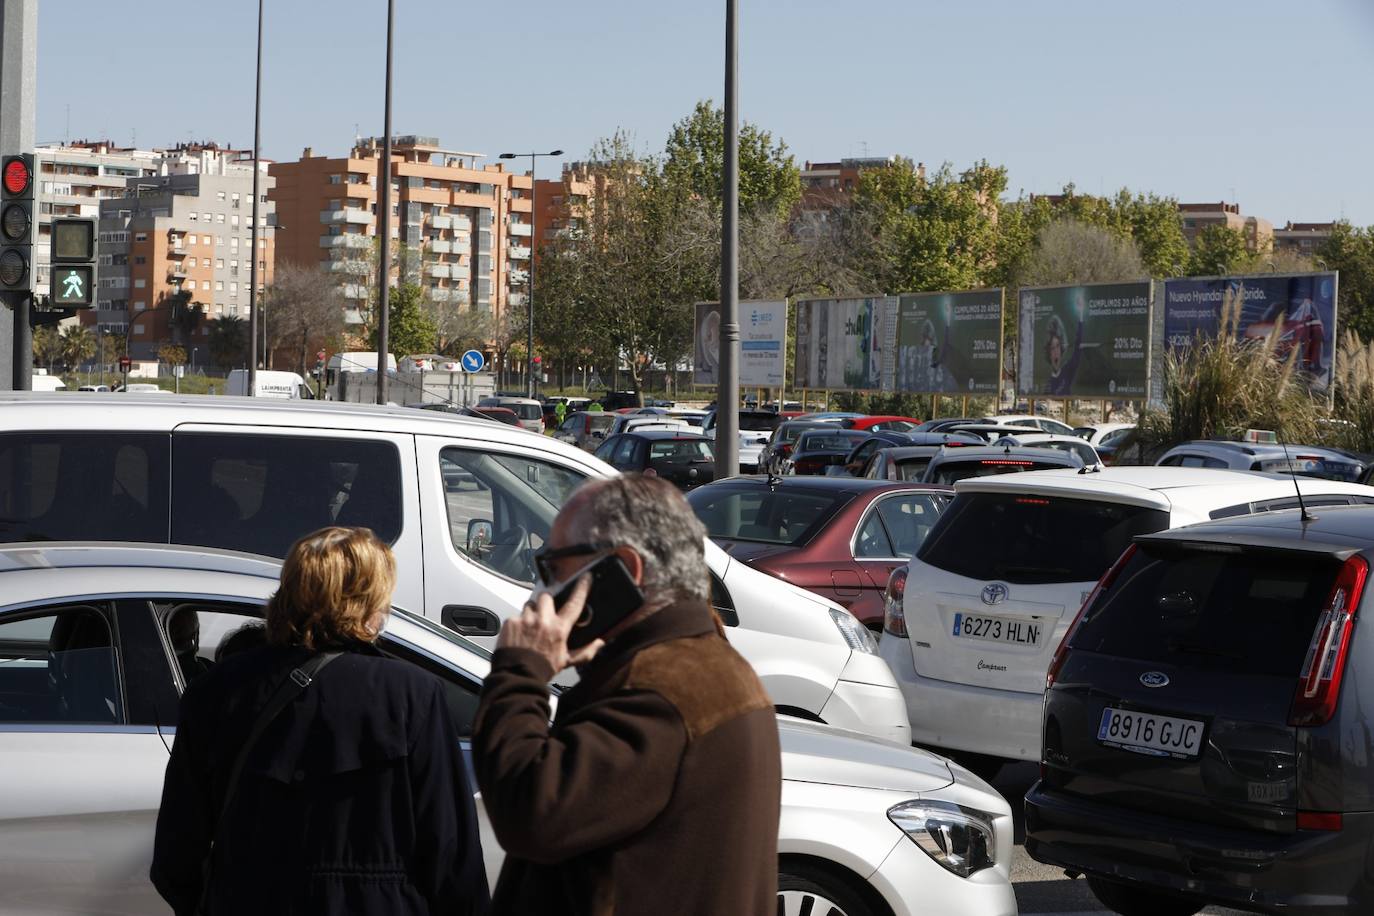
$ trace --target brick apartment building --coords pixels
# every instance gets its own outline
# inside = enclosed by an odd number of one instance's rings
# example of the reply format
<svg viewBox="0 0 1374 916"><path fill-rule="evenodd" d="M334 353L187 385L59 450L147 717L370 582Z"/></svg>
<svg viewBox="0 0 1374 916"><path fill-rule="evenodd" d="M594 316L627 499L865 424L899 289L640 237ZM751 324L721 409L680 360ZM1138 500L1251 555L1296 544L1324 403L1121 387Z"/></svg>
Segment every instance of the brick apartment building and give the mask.
<svg viewBox="0 0 1374 916"><path fill-rule="evenodd" d="M1202 230L1213 225L1223 226L1240 232L1244 237L1247 249L1251 254L1273 250L1274 241L1274 228L1271 222L1262 218L1242 215L1238 204L1222 201L1215 203L1179 203L1178 208L1182 222L1183 232L1190 246L1194 244Z"/></svg>
<svg viewBox="0 0 1374 916"><path fill-rule="evenodd" d="M1331 237L1335 227L1333 222L1304 223L1289 221L1281 228L1275 229L1273 235L1274 251L1291 251L1307 257L1313 257L1317 249Z"/></svg>
<svg viewBox="0 0 1374 916"><path fill-rule="evenodd" d="M184 293L186 301L202 305L205 318L248 317L252 258L252 165L249 151L222 149L213 144L185 145L163 152L158 161L159 175L130 180L122 196L101 201L98 243L100 271L96 310L81 314L82 323L98 325L101 331L129 335L131 358L153 359L161 345L174 341L170 304ZM265 174L261 179L260 229L257 254L259 291L270 282L274 259L274 219L268 194L273 180ZM203 321L190 337L181 340L189 356L203 364L209 354L205 342L210 330Z"/></svg>
<svg viewBox="0 0 1374 916"><path fill-rule="evenodd" d="M565 165L559 179L541 179L536 182L535 218L536 260L539 255L539 249L580 230L587 215L587 209L598 185L595 164L586 162L573 162Z"/></svg>
<svg viewBox="0 0 1374 916"><path fill-rule="evenodd" d="M359 321L358 306L376 291L373 278L378 230L379 171L386 171L392 184L392 284L399 282L402 261L410 265L428 300L443 307L476 309L498 316L525 303L534 236L530 176L507 172L501 164L479 164L480 154L443 149L433 137L401 136L393 139L392 162L383 170L381 137L361 141L344 157L319 156L307 147L299 161L274 163L270 171L276 185L271 195L280 224L276 249L278 264L320 265L338 278L347 321Z"/></svg>

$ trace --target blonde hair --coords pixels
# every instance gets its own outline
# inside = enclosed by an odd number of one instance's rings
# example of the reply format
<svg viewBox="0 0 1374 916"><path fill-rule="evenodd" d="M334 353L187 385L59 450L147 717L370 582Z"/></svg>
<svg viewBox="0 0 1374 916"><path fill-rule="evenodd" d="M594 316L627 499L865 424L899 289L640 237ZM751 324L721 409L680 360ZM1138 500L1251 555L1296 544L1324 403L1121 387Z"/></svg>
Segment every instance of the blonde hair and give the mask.
<svg viewBox="0 0 1374 916"><path fill-rule="evenodd" d="M299 646L314 649L359 642L372 642L378 637L389 612L396 578L394 557L390 549L368 528L326 527L301 538L290 549L281 572L280 587L269 601L266 612L267 642L279 646Z"/></svg>

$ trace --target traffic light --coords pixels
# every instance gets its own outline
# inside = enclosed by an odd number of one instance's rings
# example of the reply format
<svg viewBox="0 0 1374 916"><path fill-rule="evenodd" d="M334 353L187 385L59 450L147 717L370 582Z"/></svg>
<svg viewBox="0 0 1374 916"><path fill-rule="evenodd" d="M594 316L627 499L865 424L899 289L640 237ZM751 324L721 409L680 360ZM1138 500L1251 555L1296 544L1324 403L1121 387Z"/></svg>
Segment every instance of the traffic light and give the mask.
<svg viewBox="0 0 1374 916"><path fill-rule="evenodd" d="M33 240L36 230L34 157L31 153L5 156L0 171L0 291L17 291L27 293L33 289Z"/></svg>
<svg viewBox="0 0 1374 916"><path fill-rule="evenodd" d="M66 308L89 308L95 305L95 288L97 280L96 257L96 218L54 218L51 229L50 244L51 275L49 299L55 306Z"/></svg>

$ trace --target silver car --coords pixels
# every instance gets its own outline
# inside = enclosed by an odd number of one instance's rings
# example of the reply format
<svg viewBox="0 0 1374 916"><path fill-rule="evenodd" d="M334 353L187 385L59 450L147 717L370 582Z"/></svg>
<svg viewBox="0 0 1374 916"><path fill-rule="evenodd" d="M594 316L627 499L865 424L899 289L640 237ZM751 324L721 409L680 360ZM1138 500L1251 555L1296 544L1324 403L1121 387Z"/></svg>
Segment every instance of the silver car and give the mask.
<svg viewBox="0 0 1374 916"><path fill-rule="evenodd" d="M164 769L175 734L179 695L187 680L213 664L227 637L258 618L278 580L279 564L270 559L210 549L108 544L8 544L0 550L0 758L5 761L0 807L0 912L139 914L168 912L147 878ZM928 752L797 720L780 718L783 783L779 846L779 912L908 916L916 914L1016 914L1016 905L1009 878L1013 821L1007 801L971 773ZM469 734L489 656L474 644L415 615L397 610L382 637L383 649L429 670L446 683L449 705L463 735ZM481 827L488 878L496 877L503 854L483 816ZM193 658L186 649L193 622L200 632ZM176 630L183 654L175 655L170 630Z"/></svg>

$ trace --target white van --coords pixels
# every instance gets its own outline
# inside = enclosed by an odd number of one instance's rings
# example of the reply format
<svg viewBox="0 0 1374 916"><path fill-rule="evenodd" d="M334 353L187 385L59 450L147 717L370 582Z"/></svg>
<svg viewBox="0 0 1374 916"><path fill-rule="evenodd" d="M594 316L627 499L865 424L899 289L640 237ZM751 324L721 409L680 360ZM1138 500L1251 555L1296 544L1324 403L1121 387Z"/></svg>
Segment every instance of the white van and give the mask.
<svg viewBox="0 0 1374 916"><path fill-rule="evenodd" d="M65 391L66 387L64 382L60 377L44 374L34 374L31 378L31 390L38 392L48 392Z"/></svg>
<svg viewBox="0 0 1374 916"><path fill-rule="evenodd" d="M228 374L224 393L227 395L289 400L300 399L314 399L315 395L309 383L297 373L284 371L256 370L254 390L249 391L249 371L245 369L234 369Z"/></svg>
<svg viewBox="0 0 1374 916"><path fill-rule="evenodd" d="M0 542L49 540L122 541L187 544L282 557L297 537L329 524L368 526L393 547L399 564L395 602L490 646L502 620L519 612L531 589L533 554L547 538L555 515L573 490L588 479L612 476L615 469L572 445L487 421L417 410L342 403L174 396L120 398L113 402L29 393L0 393L0 466L19 470L0 476L0 505L14 506L0 521ZM780 711L909 744L910 731L897 683L863 625L838 605L735 561L708 541L714 604L728 625L732 642L754 664Z"/></svg>
<svg viewBox="0 0 1374 916"><path fill-rule="evenodd" d="M1047 470L967 479L956 483L956 495L905 570L899 569L889 581L880 651L903 686L915 741L954 756L961 752L978 756L964 760L987 774L1005 759L1039 761L1041 753L1041 710L1049 662L1078 610L1133 537L1208 520L1298 507L1293 478L1284 475L1173 467L1117 467L1098 470ZM1308 507L1374 503L1374 487L1305 477L1299 485Z"/></svg>

